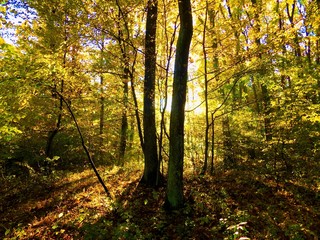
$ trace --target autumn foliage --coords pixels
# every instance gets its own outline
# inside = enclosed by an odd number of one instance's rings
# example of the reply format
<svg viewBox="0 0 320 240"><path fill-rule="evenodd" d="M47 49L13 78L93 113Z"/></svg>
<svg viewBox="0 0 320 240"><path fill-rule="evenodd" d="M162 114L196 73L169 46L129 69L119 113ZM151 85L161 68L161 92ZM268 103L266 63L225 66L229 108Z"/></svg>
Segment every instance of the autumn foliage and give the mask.
<svg viewBox="0 0 320 240"><path fill-rule="evenodd" d="M289 0L259 0L191 1L191 9L185 16L192 16L193 33L191 37L191 28L185 32L177 0L144 1L122 0L109 1L95 0L55 1L39 0L4 0L0 6L0 236L5 239L287 239L317 239L320 234L320 177L320 6L319 1ZM179 191L179 207L172 211L165 210L166 194L174 195ZM174 189L167 181L169 176L178 177L180 189ZM183 47L182 34L191 38L190 47ZM169 175L169 160L179 164ZM154 37L146 36L147 17L151 21L148 25ZM182 82L173 82L180 77L179 68L185 70ZM99 174L106 187L102 187L96 178ZM178 66L180 58L181 48L185 62ZM93 164L97 167L97 175L92 170ZM176 101L185 97L185 102Z"/></svg>

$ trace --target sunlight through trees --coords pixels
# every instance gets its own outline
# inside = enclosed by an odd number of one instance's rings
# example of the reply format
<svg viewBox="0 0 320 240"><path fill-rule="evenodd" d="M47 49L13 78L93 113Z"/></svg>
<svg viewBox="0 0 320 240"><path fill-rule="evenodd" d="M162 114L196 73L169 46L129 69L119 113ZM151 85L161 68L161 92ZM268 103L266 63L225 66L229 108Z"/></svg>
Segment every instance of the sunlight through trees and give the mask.
<svg viewBox="0 0 320 240"><path fill-rule="evenodd" d="M142 185L150 187L156 192L161 188L165 189L161 204L172 210L185 208L193 198L184 182L197 177L200 184L239 171L244 175L247 170L257 178L264 178L267 186L273 185L279 191L289 183L302 181L319 194L319 181L314 179L319 175L320 137L320 2L299 0L223 0L219 1L205 0L115 0L111 1L95 0L0 0L0 175L7 180L21 177L52 176L59 171L74 170L87 165L87 155L99 169L117 168L124 169L129 166L139 170ZM113 186L106 183L109 192L113 193ZM82 139L78 137L81 129Z"/></svg>

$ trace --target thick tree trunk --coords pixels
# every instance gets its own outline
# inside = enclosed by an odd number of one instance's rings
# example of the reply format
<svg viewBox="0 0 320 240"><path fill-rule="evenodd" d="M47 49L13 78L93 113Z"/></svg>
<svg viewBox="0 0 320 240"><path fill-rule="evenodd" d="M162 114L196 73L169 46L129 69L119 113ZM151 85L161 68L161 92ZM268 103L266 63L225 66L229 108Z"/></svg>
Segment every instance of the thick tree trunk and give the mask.
<svg viewBox="0 0 320 240"><path fill-rule="evenodd" d="M144 183L150 186L154 186L158 185L158 172L159 170L158 165L157 142L156 132L155 111L155 85L156 63L156 42L157 4L157 0L148 0L148 6L146 28L145 51L145 68L144 91L144 115L143 119L144 133L144 158L145 162L144 168L144 172L142 180Z"/></svg>
<svg viewBox="0 0 320 240"><path fill-rule="evenodd" d="M167 209L177 209L182 207L184 202L183 195L183 170L184 148L184 129L185 111L186 93L188 74L188 62L189 52L193 29L191 6L190 0L178 0L180 19L180 28L176 51L175 65L173 87L172 103L170 121L170 146L169 155L168 178L166 193L166 201L165 205Z"/></svg>

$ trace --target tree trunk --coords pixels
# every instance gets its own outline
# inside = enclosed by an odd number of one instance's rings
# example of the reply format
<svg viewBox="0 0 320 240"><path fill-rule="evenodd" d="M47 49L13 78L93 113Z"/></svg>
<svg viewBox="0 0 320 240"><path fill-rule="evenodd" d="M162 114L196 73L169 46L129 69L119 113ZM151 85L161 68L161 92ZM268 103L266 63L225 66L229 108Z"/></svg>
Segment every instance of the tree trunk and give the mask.
<svg viewBox="0 0 320 240"><path fill-rule="evenodd" d="M49 132L46 148L46 152L45 153L46 157L52 158L53 157L52 153L52 149L53 141L55 137L59 131L61 127L62 116L63 106L63 100L60 96L59 101L59 111L55 128L54 130L50 131ZM62 79L61 83L60 92L63 93L64 89L64 82ZM56 89L56 85L55 88L56 92L57 91Z"/></svg>
<svg viewBox="0 0 320 240"><path fill-rule="evenodd" d="M124 159L126 148L127 142L128 122L127 115L128 95L128 77L126 77L123 81L123 106L121 122L120 145L119 143L119 164L122 165L124 164Z"/></svg>
<svg viewBox="0 0 320 240"><path fill-rule="evenodd" d="M144 143L142 130L140 117L139 113L139 109L138 102L135 89L135 83L133 74L130 74L131 91L134 103L135 109L135 117L136 117L138 133L140 141L140 145L143 151L144 147ZM132 138L133 140L134 131L132 134ZM133 127L132 129L134 129Z"/></svg>
<svg viewBox="0 0 320 240"><path fill-rule="evenodd" d="M62 116L63 106L63 100L61 96L59 98L59 112L57 120L55 129L49 132L49 134L46 149L45 155L46 153L46 157L52 158L52 149L53 141L55 137L59 131L61 127ZM63 59L63 67L67 66L66 65L67 57L67 49L64 50ZM64 80L61 80L60 84L60 93L63 94L64 90ZM53 90L58 91L57 88L56 83ZM68 39L66 35L65 37L65 41L69 40Z"/></svg>
<svg viewBox="0 0 320 240"><path fill-rule="evenodd" d="M272 135L271 116L271 106L269 92L267 85L265 83L261 83L263 84L260 84L261 89L262 101L262 106L264 117L265 133L266 141L268 141L272 140ZM257 31L259 34L261 30L260 27L260 22L259 15L261 11L260 7L256 2L255 0L251 0L253 5L256 9L256 13L254 14L254 18L257 23ZM260 38L255 38L255 41L258 46L262 45L261 44ZM259 52L259 56L260 60L262 58L262 54L260 53Z"/></svg>
<svg viewBox="0 0 320 240"><path fill-rule="evenodd" d="M101 73L100 80L100 95L101 93L100 100L100 115L99 132L99 160L102 161L103 159L103 142L104 124L104 118L105 106L104 89L104 78Z"/></svg>
<svg viewBox="0 0 320 240"><path fill-rule="evenodd" d="M144 114L143 118L144 134L144 172L142 182L150 186L154 186L158 185L158 173L159 169L158 166L157 143L156 131L155 112L155 85L156 63L156 30L157 24L157 0L149 0L148 3L147 17L146 28L145 51L145 68L144 91Z"/></svg>
<svg viewBox="0 0 320 240"><path fill-rule="evenodd" d="M162 91L162 93L160 93L160 115L161 113L160 120L160 130L158 142L158 160L159 158L158 164L159 164L158 168L160 169L160 164L162 167L162 171L161 171L163 174L163 153L165 153L164 141L166 136L168 140L169 139L169 135L167 131L166 124L166 112L168 101L168 89L169 71L173 54L173 47L175 40L177 27L175 27L170 39L171 40L169 40L167 24L167 7L165 3L164 3L163 7L164 17L164 34L166 45L165 50L166 48L166 61L165 72L164 85ZM177 26L177 22L175 22L175 26Z"/></svg>
<svg viewBox="0 0 320 240"><path fill-rule="evenodd" d="M188 62L189 52L193 29L191 6L190 0L178 0L180 19L180 28L176 51L175 65L173 85L173 90L170 123L170 146L169 155L168 178L166 193L166 201L165 205L167 209L177 209L182 207L184 202L183 197L183 170L184 148L184 129L185 111L186 93L188 74Z"/></svg>
<svg viewBox="0 0 320 240"><path fill-rule="evenodd" d="M61 124L62 115L63 114L59 113L58 118L55 129L51 131L49 131L49 133L46 147L46 151L45 153L46 157L52 158L53 157L52 152L52 147L54 138L58 132L60 128Z"/></svg>
<svg viewBox="0 0 320 240"><path fill-rule="evenodd" d="M271 141L272 139L272 135L271 116L271 107L270 98L267 87L265 84L261 84L262 97L263 105L264 118L265 132L266 141Z"/></svg>
<svg viewBox="0 0 320 240"><path fill-rule="evenodd" d="M85 143L85 141L80 128L77 120L72 110L70 105L66 99L65 99L61 93L59 93L55 88L54 90L59 96L62 102L64 102L73 120L79 135L81 140L81 144L86 154L92 168L100 183L103 187L105 192L106 192L107 196L111 198L112 200L112 197L109 191L99 173L96 167L89 151Z"/></svg>
<svg viewBox="0 0 320 240"><path fill-rule="evenodd" d="M288 18L290 22L292 28L294 29L295 27L294 18L293 20L296 4L294 0L293 3L291 5L291 14L289 8L290 8L288 3L286 3L286 10ZM293 47L295 52L295 56L298 57L298 61L300 61L301 53L301 49L299 43L298 33L296 31L295 34L293 41L294 41Z"/></svg>
<svg viewBox="0 0 320 240"><path fill-rule="evenodd" d="M319 24L316 30L316 34L318 37L318 39L316 41L316 51L315 49L316 54L315 59L315 63L318 65L320 65L320 42L319 38L320 34L320 27ZM318 103L320 103L320 92L319 90L318 95L315 102ZM317 0L318 11L320 11L320 0ZM317 84L320 89L320 80L318 77L317 82Z"/></svg>
<svg viewBox="0 0 320 240"><path fill-rule="evenodd" d="M204 24L203 35L203 40L202 44L204 61L204 79L205 89L204 93L205 101L205 118L206 122L205 135L205 143L204 158L204 162L203 167L201 173L203 175L206 173L208 164L208 160L209 142L209 115L208 96L208 80L207 61L206 41L206 35L208 8L208 2L206 2L206 7Z"/></svg>
<svg viewBox="0 0 320 240"><path fill-rule="evenodd" d="M214 163L214 156L215 158L214 149L215 133L215 118L213 112L211 115L212 124L211 122L212 131L211 142L212 142L211 149L211 162L210 175L214 175L215 168Z"/></svg>
<svg viewBox="0 0 320 240"><path fill-rule="evenodd" d="M234 155L234 151L233 146L230 129L229 117L228 115L224 117L223 118L222 123L223 139L224 157L224 165L226 169L231 169L235 167L237 163Z"/></svg>
<svg viewBox="0 0 320 240"><path fill-rule="evenodd" d="M124 22L124 28L128 35L125 38L120 22L121 20L125 20L125 15L124 15L118 0L116 2L118 9L118 19L117 23L118 33L118 40L124 66L123 71L124 76L122 80L123 84L123 107L121 121L119 151L118 164L123 166L124 162L124 158L126 150L128 130L128 120L127 116L128 106L128 99L129 87L128 85L130 72L130 68L128 52L127 45L127 40L129 37L129 30Z"/></svg>

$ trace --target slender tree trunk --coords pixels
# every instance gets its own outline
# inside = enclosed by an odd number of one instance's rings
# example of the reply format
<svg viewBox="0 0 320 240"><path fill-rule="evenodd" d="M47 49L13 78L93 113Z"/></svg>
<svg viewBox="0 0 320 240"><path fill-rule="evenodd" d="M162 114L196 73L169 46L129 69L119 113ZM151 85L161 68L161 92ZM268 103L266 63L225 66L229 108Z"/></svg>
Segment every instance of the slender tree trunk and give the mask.
<svg viewBox="0 0 320 240"><path fill-rule="evenodd" d="M130 150L133 148L135 131L135 120L133 115L131 118L130 116L129 122L130 128L128 132L128 141L129 143L127 148Z"/></svg>
<svg viewBox="0 0 320 240"><path fill-rule="evenodd" d="M320 65L320 41L318 38L316 41L316 48L315 53L316 51L315 55L316 53L315 59L315 63L318 65ZM319 24L316 30L316 34L319 39L320 33L320 27ZM320 103L320 91L318 92L318 96L315 102L318 103ZM317 5L319 13L320 11L320 0L317 0ZM320 90L320 79L318 77L317 82L317 84Z"/></svg>
<svg viewBox="0 0 320 240"><path fill-rule="evenodd" d="M104 122L105 104L105 98L104 93L105 95L104 88L104 78L102 73L100 73L100 107L99 126L99 144L98 157L99 161L102 161L103 159L103 147L104 139L103 135L104 131ZM104 47L104 39L102 39L100 49L100 58L103 59Z"/></svg>
<svg viewBox="0 0 320 240"><path fill-rule="evenodd" d="M63 105L63 101L61 97L59 97L59 111L55 128L53 129L55 130L49 131L49 132L46 149L45 155L46 153L46 157L50 157L49 158L53 157L52 154L52 149L53 141L55 137L59 131L61 126L62 117ZM64 86L64 82L62 79L61 84L60 92L64 93L63 92L63 88L64 90L63 84Z"/></svg>
<svg viewBox="0 0 320 240"><path fill-rule="evenodd" d="M217 33L215 29L216 23L216 12L209 8L208 9L208 13L209 19L211 23L211 26L213 30L213 38L212 45L214 53L213 62L213 67L216 72L219 72L219 61L218 54L216 51L216 50L218 46L218 38ZM211 138L211 161L210 174L213 175L215 170L214 161L215 153L214 155L215 145L214 146L215 138L215 118L214 116L215 112L211 112L211 129L212 133ZM216 80L218 83L219 79L219 76L216 76Z"/></svg>
<svg viewBox="0 0 320 240"><path fill-rule="evenodd" d="M266 141L271 141L272 139L272 135L271 116L271 107L270 98L267 86L265 84L261 84L262 97L263 105L264 118L265 132Z"/></svg>
<svg viewBox="0 0 320 240"><path fill-rule="evenodd" d="M249 77L251 78L252 88L254 96L256 108L256 110L259 116L261 112L260 101L261 103L259 96L258 98L257 87L258 84L257 84L255 79L254 76Z"/></svg>
<svg viewBox="0 0 320 240"><path fill-rule="evenodd" d="M112 197L109 191L99 173L96 167L89 151L87 147L79 125L77 120L72 110L70 105L66 99L65 99L61 93L59 93L55 88L54 91L58 94L60 98L65 104L74 122L81 140L81 144L86 154L91 166L95 173L101 185L103 186L104 190L108 196L109 197L112 199Z"/></svg>
<svg viewBox="0 0 320 240"><path fill-rule="evenodd" d="M179 0L178 2L180 19L180 28L176 51L175 65L173 87L172 103L170 121L170 146L169 155L168 178L166 193L166 201L165 205L167 209L177 209L182 207L184 202L183 195L183 170L184 148L184 130L185 110L186 94L188 74L188 62L189 52L193 29L192 20L192 13L190 0Z"/></svg>
<svg viewBox="0 0 320 240"><path fill-rule="evenodd" d="M102 161L103 159L103 144L104 122L105 102L104 91L104 78L101 74L100 79L100 95L101 93L100 100L100 115L99 132L99 160Z"/></svg>
<svg viewBox="0 0 320 240"><path fill-rule="evenodd" d="M142 180L145 184L152 186L158 185L158 171L161 171L158 167L157 142L156 132L155 111L155 85L156 63L156 50L157 6L157 0L149 0L148 3L147 17L146 28L145 51L145 70L144 93L144 116L143 120L144 130L144 172Z"/></svg>
<svg viewBox="0 0 320 240"><path fill-rule="evenodd" d="M230 129L229 116L227 115L228 116L224 116L222 122L223 139L224 153L224 165L227 170L236 166L236 160L234 156L234 151L233 146Z"/></svg>
<svg viewBox="0 0 320 240"><path fill-rule="evenodd" d="M203 34L203 40L202 44L204 61L204 79L205 89L204 93L205 101L205 118L206 122L205 135L205 141L204 158L204 162L201 174L205 174L207 170L208 162L209 142L209 127L210 129L209 122L209 115L208 96L208 81L207 64L207 60L206 41L206 34L208 10L208 3L206 0L206 5L205 16Z"/></svg>
<svg viewBox="0 0 320 240"><path fill-rule="evenodd" d="M215 158L214 149L215 133L215 118L213 112L211 115L211 126L212 130L211 143L212 141L211 150L211 162L210 175L214 175L215 168L214 163L214 156Z"/></svg>
<svg viewBox="0 0 320 240"><path fill-rule="evenodd" d="M128 123L127 113L128 101L128 77L126 77L123 81L123 106L121 122L120 145L119 143L119 164L122 165L124 164L124 159L126 148L127 143Z"/></svg>
<svg viewBox="0 0 320 240"><path fill-rule="evenodd" d="M224 153L224 165L226 169L235 167L237 163L234 154L233 142L232 141L230 127L230 120L226 109L223 110L223 111L225 115L222 120L223 143ZM233 29L234 33L234 38L236 39L235 52L235 59L240 60L241 43L240 40L240 32L238 28L234 26ZM226 95L225 94L225 89L222 89L221 93L223 97L223 99L227 100L230 93L231 95L232 93L232 99L233 103L231 107L233 112L234 108L235 100L235 95L236 83L237 83L239 79L235 78L234 80L233 78L234 84L230 92ZM239 16L236 11L235 13L232 12L229 4L230 4L228 0L226 0L227 8L229 15L229 19L233 20L239 21Z"/></svg>
<svg viewBox="0 0 320 240"><path fill-rule="evenodd" d="M56 124L55 129L51 131L49 131L48 142L47 140L46 152L45 150L46 157L50 157L49 158L53 157L52 154L52 149L53 141L55 137L59 131L61 127L62 118L63 106L63 99L60 95L59 97L59 111ZM64 92L64 80L61 80L60 85L60 91L62 95ZM64 53L63 60L63 66L65 66L66 62L67 52L66 48ZM59 91L57 89L57 86L55 86L55 91Z"/></svg>
<svg viewBox="0 0 320 240"><path fill-rule="evenodd" d="M292 28L296 27L295 26L294 19L293 19L295 11L296 6L296 2L294 0L293 3L291 5L291 14L290 11L290 7L288 3L286 3L286 9L288 18L290 22ZM301 49L299 43L298 35L296 31L295 34L293 41L294 39L294 47L293 47L295 51L295 55L298 57L298 61L301 61L300 56L301 58Z"/></svg>
<svg viewBox="0 0 320 240"><path fill-rule="evenodd" d="M261 87L262 103L262 107L264 118L265 131L265 135L266 141L268 141L272 140L272 135L271 116L271 105L268 87L265 83L263 83L259 86ZM260 22L259 15L261 11L260 7L256 2L256 0L251 0L253 5L256 9L254 16L256 23L257 32L260 33L261 29L260 28ZM260 38L256 38L255 41L258 47L261 45ZM258 58L262 58L262 54L260 53Z"/></svg>
<svg viewBox="0 0 320 240"><path fill-rule="evenodd" d="M176 30L177 28L175 27L170 39L170 42L169 39L167 27L167 18L166 20L167 7L165 1L163 3L163 11L165 15L164 24L164 33L166 41L166 64L165 71L164 86L162 89L162 97L160 94L160 106L161 104L160 111L161 115L159 141L158 139L159 144L158 155L159 160L158 165L159 163L159 170L162 163L162 171L163 169L163 154L165 151L163 144L165 138L163 137L166 136L169 140L169 135L166 128L166 120L165 118L168 101L168 89L169 71L171 64L172 55L173 51L173 47L175 40L176 34ZM177 22L175 22L175 26L177 26Z"/></svg>
<svg viewBox="0 0 320 240"><path fill-rule="evenodd" d="M133 100L134 102L135 116L137 124L138 133L140 141L140 145L142 150L144 149L144 143L142 130L140 116L138 102L135 89L135 75L134 77L135 70L135 66L137 58L137 51L138 50L134 49L134 57L131 70L130 72L128 67L128 73L130 77L131 95L132 93ZM132 133L130 134L133 141L134 135L134 126L132 125L131 129ZM126 64L129 65L129 63Z"/></svg>
<svg viewBox="0 0 320 240"><path fill-rule="evenodd" d="M135 110L135 115L137 123L138 133L140 141L140 145L143 151L144 147L144 143L142 130L140 116L139 112L139 108L137 98L135 89L135 85L134 76L132 75L130 76L131 82L131 90L134 102Z"/></svg>
<svg viewBox="0 0 320 240"><path fill-rule="evenodd" d="M56 126L54 130L49 132L49 134L45 153L47 158L48 157L53 157L52 154L52 149L53 141L58 132L60 131L62 119L63 106L64 100L62 96L59 96L59 111L57 119ZM66 25L68 24L67 18L67 14L65 11L64 34L64 38L65 44L67 43L69 34L67 29L68 29ZM66 67L68 50L66 44L65 46L63 56L63 61L62 63L64 68ZM58 90L56 84L54 87L54 91L60 91L61 94L65 93L64 92L64 81L63 78L60 82L60 90Z"/></svg>
<svg viewBox="0 0 320 240"><path fill-rule="evenodd" d="M118 164L123 166L124 162L124 158L126 150L128 133L128 120L127 115L128 107L128 103L129 85L128 87L130 72L130 68L128 52L127 47L127 41L129 38L130 33L126 21L125 16L120 5L119 0L115 0L118 8L118 19L117 23L118 35L118 40L119 46L121 53L124 67L123 72L124 76L122 80L123 86L123 107L121 121L120 135L119 150ZM124 36L123 29L120 23L121 20L124 21L124 29L127 34L125 38Z"/></svg>

